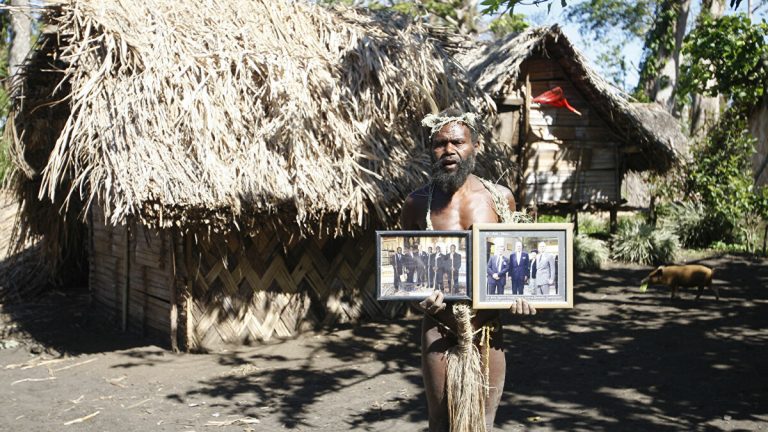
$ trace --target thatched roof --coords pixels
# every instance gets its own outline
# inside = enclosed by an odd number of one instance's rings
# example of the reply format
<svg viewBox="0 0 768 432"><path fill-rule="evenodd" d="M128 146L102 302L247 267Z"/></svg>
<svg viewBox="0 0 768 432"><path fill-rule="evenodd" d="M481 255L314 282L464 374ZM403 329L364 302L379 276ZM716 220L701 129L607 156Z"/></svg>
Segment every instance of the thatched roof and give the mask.
<svg viewBox="0 0 768 432"><path fill-rule="evenodd" d="M493 98L500 98L516 92L524 83L525 77L520 76L521 66L525 60L538 56L550 58L559 64L576 87L614 130L619 137L625 137L629 147L638 146L639 153L629 154L627 168L633 170L649 170L666 171L680 157L676 149L684 147L687 139L682 133L680 126L672 116L655 104L632 104L629 97L597 74L582 53L575 48L558 26L531 28L517 35L512 35L464 56L462 60L474 81Z"/></svg>
<svg viewBox="0 0 768 432"><path fill-rule="evenodd" d="M98 203L113 225L132 220L157 227L201 225L214 230L284 225L310 232L322 229L336 233L353 231L375 215L382 221L393 221L405 196L426 180L429 161L423 146L425 134L418 121L430 110L416 82L445 106L451 104L482 111L490 107L477 89L466 84L463 71L421 24L398 16L374 16L350 9L329 9L303 2L264 0L151 0L135 2L112 0L72 0L48 6L49 27L17 87L11 126L15 134L16 182L24 200L38 199L54 210Z"/></svg>

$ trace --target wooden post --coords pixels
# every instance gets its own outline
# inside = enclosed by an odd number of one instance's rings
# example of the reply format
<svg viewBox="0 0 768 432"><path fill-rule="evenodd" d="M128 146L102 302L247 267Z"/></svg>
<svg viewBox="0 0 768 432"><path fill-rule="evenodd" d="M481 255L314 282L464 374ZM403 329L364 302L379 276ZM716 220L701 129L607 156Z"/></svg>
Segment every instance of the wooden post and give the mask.
<svg viewBox="0 0 768 432"><path fill-rule="evenodd" d="M127 332L128 318L129 292L130 290L130 244L131 240L130 229L130 222L128 219L125 226L125 266L124 284L122 292L121 319L121 328L123 332Z"/></svg>
<svg viewBox="0 0 768 432"><path fill-rule="evenodd" d="M169 234L171 237L171 246L172 282L170 285L170 309L169 313L170 327L170 342L172 351L176 353L179 352L178 339L178 305L177 307L178 297L177 286L180 282L177 275L176 256L176 248L178 244L178 237L174 232Z"/></svg>
<svg viewBox="0 0 768 432"><path fill-rule="evenodd" d="M618 205L614 205L609 209L610 214L610 218L609 227L610 234L614 234L617 232L618 226L618 221L617 217L618 209Z"/></svg>
<svg viewBox="0 0 768 432"><path fill-rule="evenodd" d="M572 216L572 220L574 225L573 234L574 236L578 235L579 230L578 217L578 210L577 208L573 210Z"/></svg>

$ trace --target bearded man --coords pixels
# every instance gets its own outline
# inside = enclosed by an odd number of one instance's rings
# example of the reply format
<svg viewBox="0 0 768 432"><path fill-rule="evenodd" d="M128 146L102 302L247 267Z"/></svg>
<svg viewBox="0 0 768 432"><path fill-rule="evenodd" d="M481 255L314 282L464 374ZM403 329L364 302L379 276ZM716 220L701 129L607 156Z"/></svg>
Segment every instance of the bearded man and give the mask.
<svg viewBox="0 0 768 432"><path fill-rule="evenodd" d="M511 221L515 205L514 197L508 188L488 182L472 174L479 145L474 115L456 110L447 110L439 114L427 116L422 123L431 129L428 147L433 162L431 183L411 193L404 204L401 215L401 227L406 230L468 230L474 223ZM429 431L449 431L449 415L446 394L446 379L447 365L445 353L459 342L456 336L457 321L452 310L447 308L442 291L436 291L419 305L426 313L422 323L422 370L429 412ZM499 311L483 310L474 314L471 323L475 330L494 322L487 359L489 392L485 402L485 425L473 425L473 430L491 429L503 390L506 364L503 350L502 329L498 323ZM518 300L510 310L514 314L536 314L536 309L523 300Z"/></svg>

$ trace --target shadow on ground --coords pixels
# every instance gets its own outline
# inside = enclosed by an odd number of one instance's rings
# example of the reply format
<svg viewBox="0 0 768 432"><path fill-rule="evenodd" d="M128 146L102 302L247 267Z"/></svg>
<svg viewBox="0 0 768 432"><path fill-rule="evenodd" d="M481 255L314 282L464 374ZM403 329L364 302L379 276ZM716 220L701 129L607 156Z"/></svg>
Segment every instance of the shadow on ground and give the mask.
<svg viewBox="0 0 768 432"><path fill-rule="evenodd" d="M501 430L521 429L615 431L735 430L717 422L764 422L768 416L768 383L765 379L768 354L768 264L740 257L726 256L702 261L716 267L722 301L715 301L711 292L705 292L701 300L694 301L694 291L682 292L682 299L672 301L664 287L653 287L641 295L638 283L650 268L638 267L613 267L598 273L584 273L576 275L574 310L545 311L512 324L507 332L508 362L505 392L496 423ZM288 429L316 428L319 406L338 398L338 406L377 393L377 403L351 413L327 413L323 415L340 417L350 430L380 430L395 418L414 425L414 429L426 426L425 402L419 370L418 320L412 319L393 323L370 323L302 339L304 351L248 349L214 355L221 366L228 366L233 373L204 378L192 377L190 388L166 396L182 405L196 398L209 397L221 402L224 413L255 417L271 416ZM168 360L160 353L146 351L135 358L128 353L120 368ZM65 351L109 348L111 343L79 345L77 341L42 339ZM385 392L379 383L394 376L418 390L415 394L392 391Z"/></svg>

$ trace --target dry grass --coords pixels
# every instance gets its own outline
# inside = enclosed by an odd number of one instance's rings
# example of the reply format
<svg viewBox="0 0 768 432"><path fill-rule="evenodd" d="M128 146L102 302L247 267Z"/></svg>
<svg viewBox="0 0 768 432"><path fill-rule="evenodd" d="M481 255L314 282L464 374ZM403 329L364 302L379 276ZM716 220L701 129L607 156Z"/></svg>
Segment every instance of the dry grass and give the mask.
<svg viewBox="0 0 768 432"><path fill-rule="evenodd" d="M486 112L492 110L479 91L465 83L464 74L423 26L397 16L369 16L351 9L331 10L302 2L255 0L233 2L224 0L150 0L142 2L75 0L56 5L51 16L56 32L45 37L39 56L46 60L26 69L14 98L15 182L36 187L38 203L59 210L81 199L86 210L94 202L102 206L108 223L121 224L133 219L151 227L203 227L208 230L253 229L279 225L304 232L326 231L336 234L354 231L375 217L388 223L394 221L404 195L426 181L429 161L423 146L425 132L418 123L430 109L416 83L435 96L441 108L451 105ZM33 130L32 120L57 100L69 108L60 131L54 121L45 135ZM35 93L29 82L45 74L60 86L56 95ZM28 160L31 153L41 155L37 164ZM489 176L499 175L494 166L485 170ZM54 63L64 71L51 72Z"/></svg>

